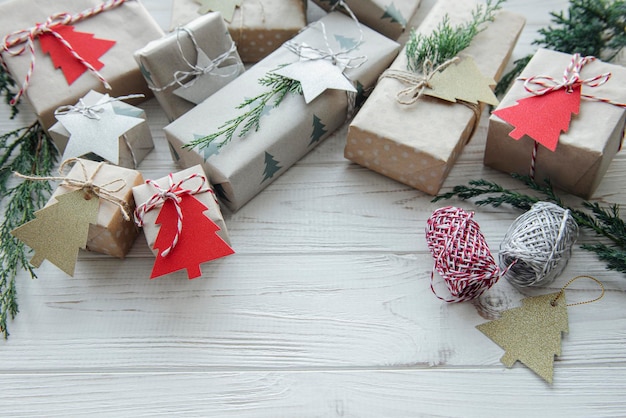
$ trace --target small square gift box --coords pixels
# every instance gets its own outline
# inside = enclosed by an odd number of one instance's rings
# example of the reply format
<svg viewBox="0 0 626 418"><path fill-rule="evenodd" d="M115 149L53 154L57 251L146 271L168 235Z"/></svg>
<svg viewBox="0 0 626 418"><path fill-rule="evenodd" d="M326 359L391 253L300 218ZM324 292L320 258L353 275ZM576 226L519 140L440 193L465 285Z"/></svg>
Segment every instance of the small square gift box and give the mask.
<svg viewBox="0 0 626 418"><path fill-rule="evenodd" d="M148 180L143 184L132 188L137 206L135 213L135 222L143 228L148 245L156 257L150 278L154 278L185 269L190 280L201 276L200 264L209 261L233 254L226 226L214 193L200 165L198 165L156 180Z"/></svg>
<svg viewBox="0 0 626 418"><path fill-rule="evenodd" d="M216 12L201 16L184 26L178 27L171 33L160 39L153 41L135 53L135 57L148 84L171 122L204 100L212 94L233 80L243 72L244 68L231 37L220 14Z"/></svg>
<svg viewBox="0 0 626 418"><path fill-rule="evenodd" d="M57 180L61 182L44 208L35 213L35 218L12 231L13 235L33 249L35 253L30 263L38 268L45 258L69 275L73 277L79 249L102 253L123 259L130 249L139 231L132 218L134 207L132 188L143 182L142 174L137 171L83 159L71 159L65 161L60 168L61 174L69 164L75 164L65 176L48 178L24 177L30 180Z"/></svg>
<svg viewBox="0 0 626 418"><path fill-rule="evenodd" d="M76 157L94 157L88 159L104 160L119 166L134 169L154 147L152 136L146 118L145 111L122 101L137 95L113 98L95 91L91 91L74 105L62 106L55 111L55 115L58 120L48 131L58 149L63 155L63 160Z"/></svg>
<svg viewBox="0 0 626 418"><path fill-rule="evenodd" d="M378 77L395 57L399 48L398 44L339 12L333 12L312 24L293 39L244 73L240 77L164 128L174 159L183 167L202 164L222 202L232 210L237 210L344 123L364 97L364 92L374 85Z"/></svg>
<svg viewBox="0 0 626 418"><path fill-rule="evenodd" d="M307 23L306 16L307 0L223 0L219 1L203 0L173 0L171 29L185 24L209 12L220 12L237 47L238 52L244 63L255 63L264 58L298 33Z"/></svg>
<svg viewBox="0 0 626 418"><path fill-rule="evenodd" d="M575 195L588 199L592 196L622 144L626 118L626 67L605 63L592 57L583 57L578 54L571 55L540 48L533 57L490 118L484 161L485 165L505 172L529 175L540 183L547 179L555 186Z"/></svg>
<svg viewBox="0 0 626 418"><path fill-rule="evenodd" d="M409 20L413 17L420 4L421 0L343 0L355 14L359 21L382 34L394 40L400 36L406 28ZM313 0L313 2L325 10L330 11L340 4L342 0Z"/></svg>
<svg viewBox="0 0 626 418"><path fill-rule="evenodd" d="M151 94L133 58L134 51L142 47L150 41L161 37L164 33L138 0L66 0L62 2L43 0L10 0L0 3L0 27L4 38L0 56L12 77L20 87L14 101L25 95L46 130L55 122L54 111L63 104L74 103L91 90L106 90L112 96L120 96L135 93Z"/></svg>
<svg viewBox="0 0 626 418"><path fill-rule="evenodd" d="M350 124L344 154L351 161L431 195L437 194L479 122L484 103L498 104L491 88L503 71L525 23L525 17L502 9L457 57L437 65L414 65L415 59L407 45L381 77L370 97ZM455 26L471 20L478 3L471 1L439 0L416 31L419 36L427 37L436 30L444 19L449 19L450 25Z"/></svg>

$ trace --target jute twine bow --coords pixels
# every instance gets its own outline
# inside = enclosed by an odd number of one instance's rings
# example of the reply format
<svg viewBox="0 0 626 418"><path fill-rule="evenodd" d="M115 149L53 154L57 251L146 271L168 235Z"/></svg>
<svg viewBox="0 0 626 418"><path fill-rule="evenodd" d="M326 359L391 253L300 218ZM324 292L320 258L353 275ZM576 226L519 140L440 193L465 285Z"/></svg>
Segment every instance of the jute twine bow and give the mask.
<svg viewBox="0 0 626 418"><path fill-rule="evenodd" d="M571 255L572 247L578 237L578 227L570 211L550 202L536 202L531 209L517 218L510 226L500 246L499 259L501 268L516 263L503 275L507 280L520 287L549 285L564 270Z"/></svg>
<svg viewBox="0 0 626 418"><path fill-rule="evenodd" d="M526 78L521 77L517 79L524 82L524 89L534 95L541 96L557 90L564 89L569 92L584 85L593 88L598 87L608 82L612 75L610 72L600 74L586 79L582 79L580 74L584 66L596 60L594 56L587 56L583 57L578 53L574 53L570 62L564 70L561 82L557 82L553 77L544 75L533 76ZM585 99L609 104L620 107L626 108L626 103L617 102L609 99L587 94L581 94L581 97ZM530 177L534 180L536 169L536 163L539 144L536 140L534 144L531 157L531 164L529 172Z"/></svg>
<svg viewBox="0 0 626 418"><path fill-rule="evenodd" d="M54 111L55 116L60 115L65 115L71 113L78 113L90 119L100 120L100 116L97 114L104 112L103 105L110 103L132 99L146 97L142 94L133 94L129 95L110 98L107 100L90 105L86 105L83 100L83 98L79 99L78 105L62 105Z"/></svg>
<svg viewBox="0 0 626 418"><path fill-rule="evenodd" d="M109 0L97 6L75 14L64 12L57 13L52 15L43 23L37 23L32 27L16 31L5 36L3 39L2 49L11 56L18 56L28 51L31 61L27 73L20 89L16 95L11 99L10 104L14 106L27 89L35 67L35 55L34 40L44 33L48 33L56 37L81 64L96 77L98 78L105 88L111 89L111 87L104 77L86 60L75 51L74 47L57 32L53 29L57 26L62 25L70 25L116 7L130 0ZM27 45L16 48L23 44ZM6 65L2 62L5 69Z"/></svg>
<svg viewBox="0 0 626 418"><path fill-rule="evenodd" d="M426 59L423 64L422 74L417 74L413 72L394 69L386 69L378 79L387 78L395 79L408 86L396 94L396 100L399 104L406 105L411 105L417 102L422 96L427 88L432 88L429 83L434 75L460 60L460 57L455 57L435 67L433 63L430 59Z"/></svg>
<svg viewBox="0 0 626 418"><path fill-rule="evenodd" d="M165 188L161 187L153 180L146 180L146 184L148 184L155 188L157 192L145 202L137 206L134 214L136 224L141 228L144 224L144 218L147 213L154 209L162 206L167 200L171 200L175 206L177 215L177 230L170 246L160 253L163 257L167 256L176 246L183 228L183 216L180 204L183 196L188 195L193 195L206 192L214 193L210 187L204 187L206 181L206 177L202 175L194 173L175 183L171 172L168 177L169 187ZM186 189L181 186L186 183L195 179L201 180L200 184L194 189Z"/></svg>
<svg viewBox="0 0 626 418"><path fill-rule="evenodd" d="M472 219L474 214L457 207L448 206L435 210L427 221L426 234L426 240L434 260L434 264L431 274L431 289L437 298L447 302L460 302L470 300L479 296L496 283L501 275L507 271L500 270L493 257L478 224ZM434 282L434 274L435 270L441 275L452 297L448 299L439 295L435 289Z"/></svg>
<svg viewBox="0 0 626 418"><path fill-rule="evenodd" d="M196 56L203 52L199 46L192 31L184 27L178 27L176 30L177 47L183 60L189 69L185 71L178 70L173 73L173 80L167 84L161 87L155 87L149 86L151 90L159 92L163 91L173 86L177 85L181 87L191 87L196 81L198 76L209 74L220 77L230 77L236 75L239 71L238 65L234 67L230 73L222 74L214 71L223 64L230 62L237 65L238 61L235 56L237 49L235 43L231 42L229 49L212 60L208 66L204 67L196 64L192 64L184 54L179 33L183 32L188 35L196 52ZM186 86L185 83L188 80L190 80Z"/></svg>
<svg viewBox="0 0 626 418"><path fill-rule="evenodd" d="M72 187L84 191L85 195L85 199L89 199L93 196L117 205L120 209L125 220L130 221L130 213L127 202L113 195L121 190L127 185L125 180L119 178L106 183L102 185L96 185L93 181L100 169L104 166L105 162L100 162L92 174L88 175L87 169L80 159L76 158L71 158L64 161L59 168L59 174L62 175L65 168L68 164L77 163L82 169L83 179L76 179L65 176L52 177L42 177L25 175L15 172L14 175L25 180L40 181L62 181L61 185ZM120 182L120 186L116 188L109 188L113 185Z"/></svg>

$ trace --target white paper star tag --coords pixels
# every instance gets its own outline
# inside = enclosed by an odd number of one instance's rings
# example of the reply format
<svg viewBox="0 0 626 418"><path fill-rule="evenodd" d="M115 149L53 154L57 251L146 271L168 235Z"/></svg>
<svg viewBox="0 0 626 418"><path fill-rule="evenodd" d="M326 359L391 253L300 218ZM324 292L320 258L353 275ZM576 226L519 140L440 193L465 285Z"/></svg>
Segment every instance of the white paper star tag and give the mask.
<svg viewBox="0 0 626 418"><path fill-rule="evenodd" d="M335 65L327 59L321 59L305 60L303 59L274 71L276 74L301 82L305 102L308 104L326 90L331 89L343 90L357 93L357 91L351 82L343 75L343 70L347 63L340 61Z"/></svg>
<svg viewBox="0 0 626 418"><path fill-rule="evenodd" d="M97 117L89 117L77 111L69 111L56 116L57 120L65 127L70 134L69 140L63 155L63 160L75 157L80 157L89 153L93 153L114 164L119 165L119 147L120 137L128 131L143 122L142 118L126 116L115 113L112 103L103 103L111 99L108 95L104 95L95 105L85 104L91 107Z"/></svg>
<svg viewBox="0 0 626 418"><path fill-rule="evenodd" d="M222 15L223 19L231 23L234 14L236 6L241 6L242 0L196 0L196 3L200 4L200 8L198 9L198 13L205 14L211 11L217 12L218 10Z"/></svg>
<svg viewBox="0 0 626 418"><path fill-rule="evenodd" d="M214 68L209 72L197 75L191 80L180 87L173 91L175 95L195 104L199 104L211 95L223 87L237 77L242 71L241 65L237 64L233 64L222 67ZM202 50L198 50L198 56L196 66L202 68L207 68L211 66L213 62Z"/></svg>

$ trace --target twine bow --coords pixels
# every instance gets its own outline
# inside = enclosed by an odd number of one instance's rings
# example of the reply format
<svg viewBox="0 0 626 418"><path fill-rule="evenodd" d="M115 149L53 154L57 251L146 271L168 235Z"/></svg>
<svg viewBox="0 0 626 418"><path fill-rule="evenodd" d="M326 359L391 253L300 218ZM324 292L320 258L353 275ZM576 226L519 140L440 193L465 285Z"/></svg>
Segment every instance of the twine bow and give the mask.
<svg viewBox="0 0 626 418"><path fill-rule="evenodd" d="M196 173L192 174L175 183L171 172L168 177L169 184L169 188L164 188L158 185L155 181L149 179L145 182L153 187L158 191L145 202L137 207L134 214L136 224L141 228L144 224L144 218L147 213L154 209L163 205L167 200L171 200L175 206L177 215L177 230L170 246L160 253L163 257L167 256L176 246L183 228L183 216L180 204L183 196L188 195L193 195L205 192L214 192L210 187L203 187L206 181L206 177ZM182 188L182 185L194 179L198 179L202 182L194 189L188 189Z"/></svg>
<svg viewBox="0 0 626 418"><path fill-rule="evenodd" d="M105 111L103 105L110 103L132 99L146 97L142 94L132 94L130 95L111 98L104 101L96 103L92 105L86 105L83 100L83 98L79 99L78 105L65 105L61 106L55 110L55 116L64 115L71 113L78 113L90 119L100 120L100 116L97 114Z"/></svg>
<svg viewBox="0 0 626 418"><path fill-rule="evenodd" d="M417 102L424 93L427 88L432 88L429 83L435 74L445 69L451 65L458 62L461 58L455 57L435 67L433 62L429 59L426 59L423 64L422 75L407 71L392 69L388 69L384 71L380 78L391 78L397 80L408 86L396 94L396 100L399 104L406 105L411 105Z"/></svg>
<svg viewBox="0 0 626 418"><path fill-rule="evenodd" d="M105 162L100 162L92 174L88 176L87 169L80 159L76 158L71 158L64 161L59 168L59 174L62 175L65 168L69 163L78 163L82 169L83 179L76 179L65 176L61 176L41 177L25 175L15 172L14 175L25 180L40 181L62 181L62 185L73 187L85 191L85 199L89 199L93 196L117 205L120 209L125 220L129 222L130 218L129 210L127 202L113 195L121 190L127 185L125 180L118 178L102 185L94 185L94 179L99 170L104 166ZM110 188L108 187L120 182L120 186L116 188Z"/></svg>
<svg viewBox="0 0 626 418"><path fill-rule="evenodd" d="M48 17L44 23L36 23L35 26L10 33L3 38L2 49L11 56L18 56L28 51L31 60L28 70L21 87L17 94L11 99L10 104L15 105L27 89L35 67L35 53L34 40L43 34L48 33L56 37L81 64L89 71L98 78L105 88L111 89L111 87L104 77L86 60L76 52L72 45L53 29L60 25L70 25L116 7L124 3L129 0L109 0L97 6L75 14L64 12L54 14Z"/></svg>

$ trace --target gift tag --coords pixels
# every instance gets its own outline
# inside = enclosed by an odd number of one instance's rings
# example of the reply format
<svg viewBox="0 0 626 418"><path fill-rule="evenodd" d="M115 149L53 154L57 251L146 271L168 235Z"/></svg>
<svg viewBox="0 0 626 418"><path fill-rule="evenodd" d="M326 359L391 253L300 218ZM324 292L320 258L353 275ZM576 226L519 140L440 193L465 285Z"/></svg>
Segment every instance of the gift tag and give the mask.
<svg viewBox="0 0 626 418"><path fill-rule="evenodd" d="M218 12L222 14L223 19L228 22L232 21L233 17L236 7L241 6L242 0L196 0L196 3L200 4L200 8L198 10L198 14L205 14L211 11Z"/></svg>

